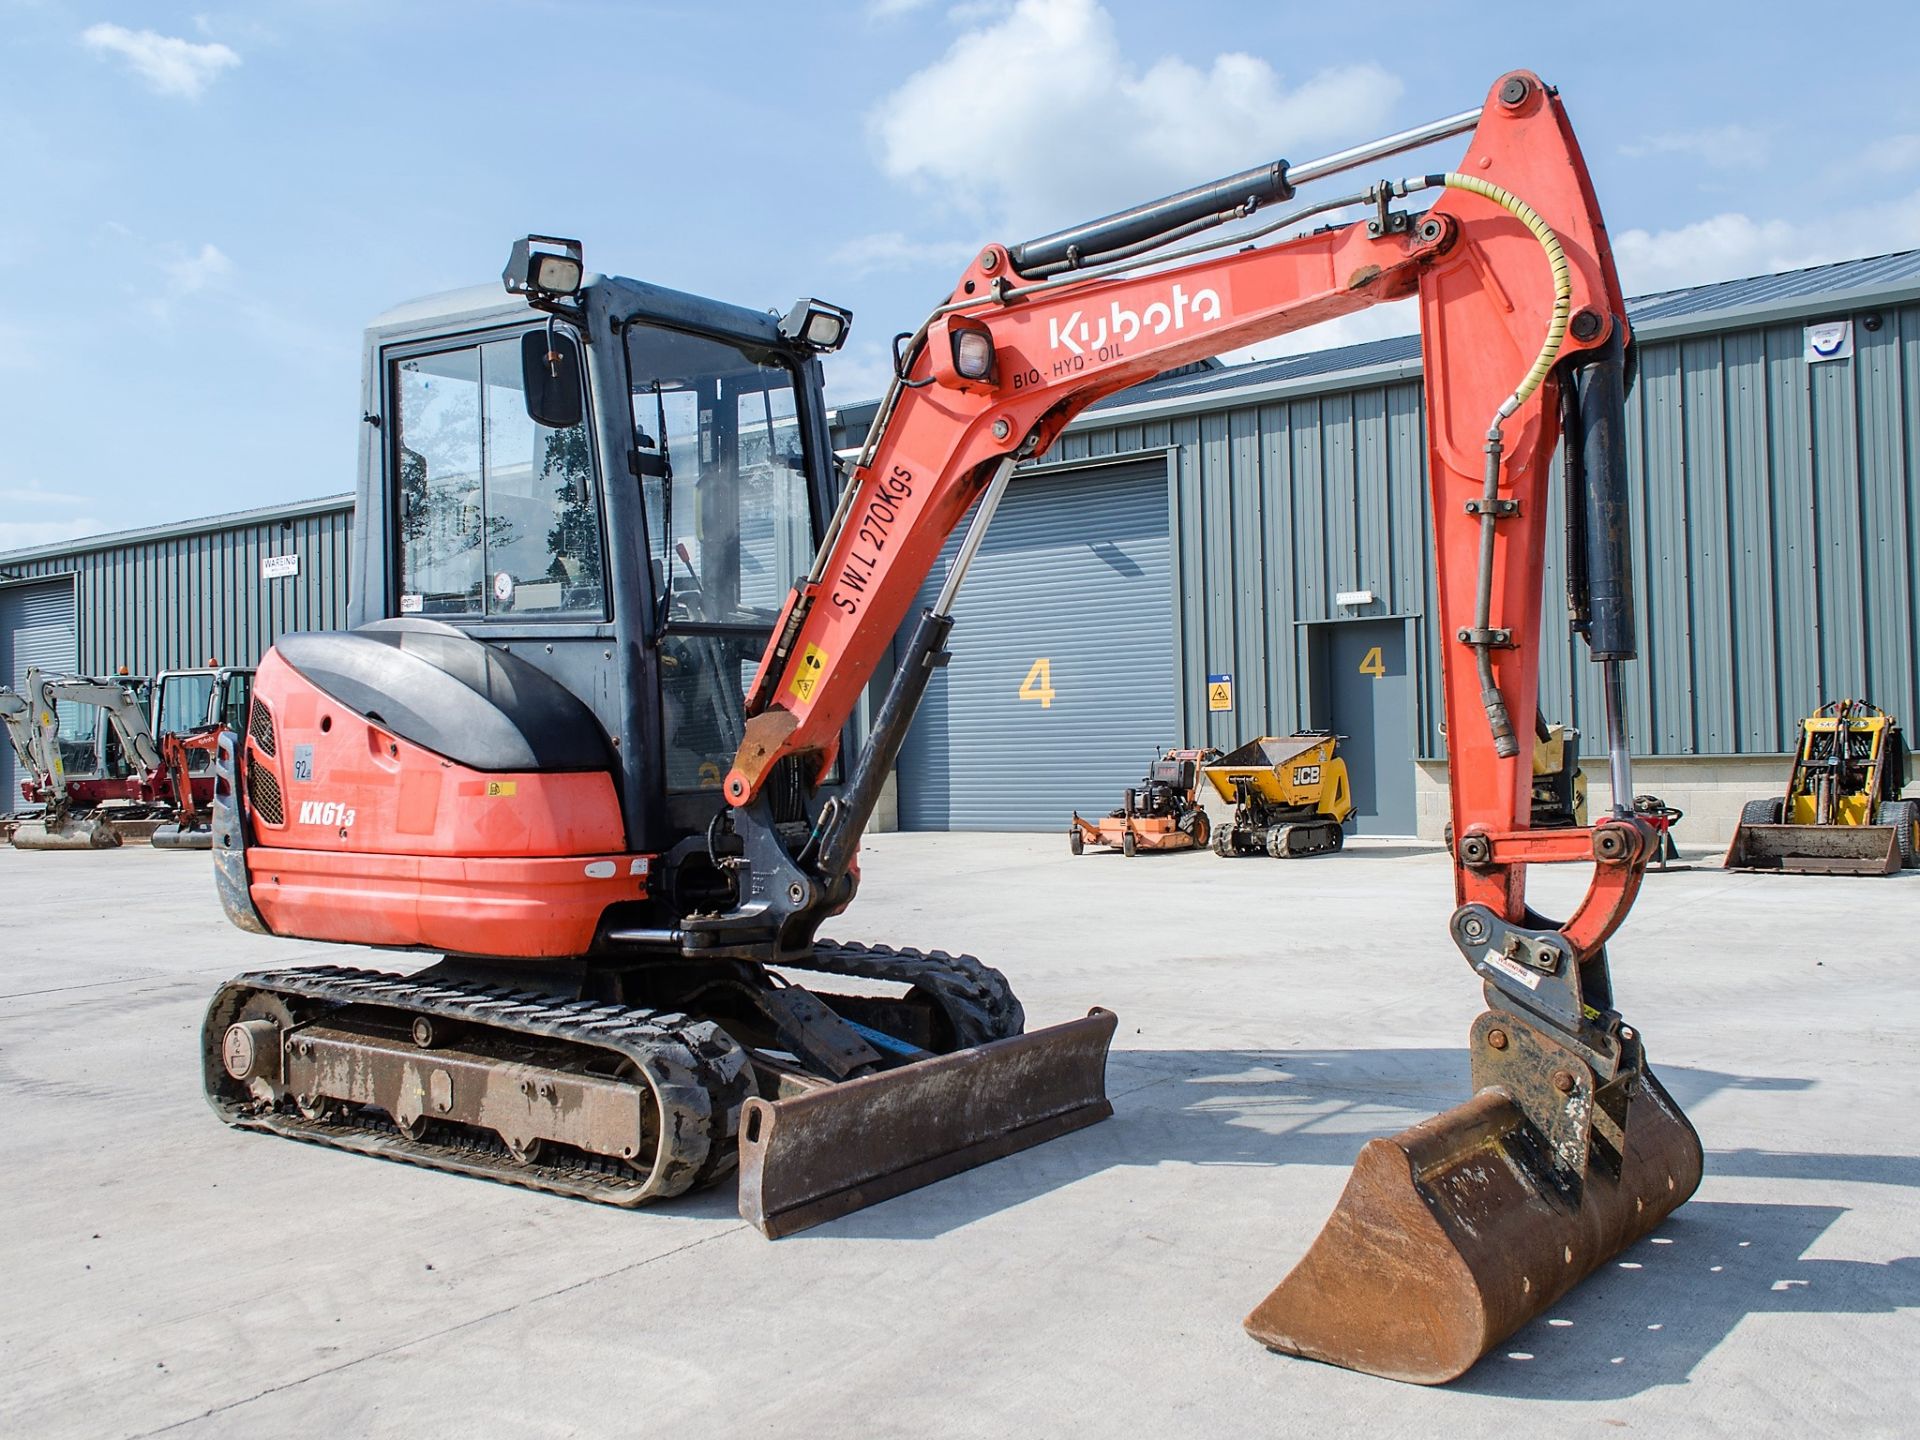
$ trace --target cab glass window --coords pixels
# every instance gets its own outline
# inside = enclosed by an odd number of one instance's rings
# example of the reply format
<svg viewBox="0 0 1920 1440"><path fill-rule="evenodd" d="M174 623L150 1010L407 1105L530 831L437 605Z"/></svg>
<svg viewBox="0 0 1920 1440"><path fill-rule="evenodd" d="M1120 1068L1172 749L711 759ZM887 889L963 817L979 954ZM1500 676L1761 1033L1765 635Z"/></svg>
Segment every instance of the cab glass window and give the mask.
<svg viewBox="0 0 1920 1440"><path fill-rule="evenodd" d="M406 358L394 367L399 417L396 452L402 614L600 618L606 611L598 490L586 425L556 430L537 424L526 415L518 337Z"/></svg>
<svg viewBox="0 0 1920 1440"><path fill-rule="evenodd" d="M636 451L655 462L643 484L647 536L664 631L661 656L667 779L671 791L718 789L743 735L745 694L785 596L810 564L815 543L796 370L785 355L748 344L638 324L628 331L627 355Z"/></svg>
<svg viewBox="0 0 1920 1440"><path fill-rule="evenodd" d="M216 677L211 674L176 674L166 676L160 688L156 734L184 733L207 724Z"/></svg>

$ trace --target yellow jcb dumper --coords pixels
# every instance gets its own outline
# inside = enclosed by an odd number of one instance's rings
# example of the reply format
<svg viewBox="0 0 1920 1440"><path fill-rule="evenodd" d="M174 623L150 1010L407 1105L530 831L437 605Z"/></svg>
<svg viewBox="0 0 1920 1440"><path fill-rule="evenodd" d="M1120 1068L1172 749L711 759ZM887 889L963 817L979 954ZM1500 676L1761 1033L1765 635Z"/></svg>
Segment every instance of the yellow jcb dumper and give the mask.
<svg viewBox="0 0 1920 1440"><path fill-rule="evenodd" d="M1223 857L1265 853L1278 859L1339 850L1345 841L1342 827L1354 812L1345 764L1336 755L1338 737L1329 732L1308 732L1282 737L1260 737L1203 768L1206 779L1220 796L1235 805L1233 820L1213 831L1213 851Z"/></svg>
<svg viewBox="0 0 1920 1440"><path fill-rule="evenodd" d="M1900 798L1906 772L1906 749L1897 720L1867 702L1845 699L1823 705L1801 723L1800 739L1785 795L1753 800L1745 806L1724 863L1727 869L1812 874L1886 875L1920 863L1920 801Z"/></svg>

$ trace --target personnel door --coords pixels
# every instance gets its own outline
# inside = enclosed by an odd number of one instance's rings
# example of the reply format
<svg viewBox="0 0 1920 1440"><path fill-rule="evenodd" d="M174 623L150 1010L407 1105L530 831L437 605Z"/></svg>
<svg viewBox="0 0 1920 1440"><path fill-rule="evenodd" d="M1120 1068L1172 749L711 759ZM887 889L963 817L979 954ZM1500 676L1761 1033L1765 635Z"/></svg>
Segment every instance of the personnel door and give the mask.
<svg viewBox="0 0 1920 1440"><path fill-rule="evenodd" d="M1330 726L1343 737L1339 749L1348 769L1355 810L1347 829L1350 834L1410 836L1416 832L1413 751L1413 698L1407 659L1407 622L1396 619L1333 624L1321 627L1326 666Z"/></svg>

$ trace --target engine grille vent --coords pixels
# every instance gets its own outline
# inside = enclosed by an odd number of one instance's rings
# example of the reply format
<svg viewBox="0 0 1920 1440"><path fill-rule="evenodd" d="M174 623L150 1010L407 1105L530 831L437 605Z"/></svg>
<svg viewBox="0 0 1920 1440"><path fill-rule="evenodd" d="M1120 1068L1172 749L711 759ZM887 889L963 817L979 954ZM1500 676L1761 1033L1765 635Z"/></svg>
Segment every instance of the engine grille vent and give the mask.
<svg viewBox="0 0 1920 1440"><path fill-rule="evenodd" d="M274 826L284 825L284 806L280 787L271 769L260 764L256 757L248 756L248 797L256 817L265 823Z"/></svg>
<svg viewBox="0 0 1920 1440"><path fill-rule="evenodd" d="M251 704L249 730L260 751L270 757L276 756L274 728L271 715L267 707L256 698Z"/></svg>

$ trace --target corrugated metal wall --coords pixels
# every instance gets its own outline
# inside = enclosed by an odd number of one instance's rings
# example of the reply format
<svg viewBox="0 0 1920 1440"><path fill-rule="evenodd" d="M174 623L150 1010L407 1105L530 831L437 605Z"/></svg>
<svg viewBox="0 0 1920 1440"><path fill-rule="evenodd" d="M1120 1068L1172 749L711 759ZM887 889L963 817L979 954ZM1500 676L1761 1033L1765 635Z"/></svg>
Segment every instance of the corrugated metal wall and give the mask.
<svg viewBox="0 0 1920 1440"><path fill-rule="evenodd" d="M232 525L187 533L129 537L125 543L90 550L79 544L64 553L28 552L30 558L4 558L5 572L21 580L72 574L76 590L79 670L106 673L124 664L135 675L217 659L224 664L253 665L283 631L330 628L345 625L352 505L345 502L326 508L297 507L294 514L235 517ZM262 579L262 559L298 553L298 575Z"/></svg>
<svg viewBox="0 0 1920 1440"><path fill-rule="evenodd" d="M1789 748L1796 720L1821 698L1863 694L1920 728L1920 492L1920 304L1879 310L1874 331L1856 315L1854 358L1806 364L1802 320L1642 343L1638 383L1629 402L1642 653L1628 687L1636 752L1669 756L1774 753ZM1184 741L1215 744L1306 723L1304 623L1356 618L1333 603L1340 589L1372 589L1380 600L1365 616L1434 614L1422 394L1412 381L1235 406L1226 394L1216 410L1102 426L1097 411L1065 435L1046 463L1171 447L1179 467L1173 528ZM1550 514L1543 703L1551 717L1569 708L1586 735L1603 735L1597 676L1565 626L1557 475ZM1439 756L1438 659L1429 624L1416 625L1420 750ZM1236 673L1236 712L1210 717L1204 702L1208 672Z"/></svg>
<svg viewBox="0 0 1920 1440"><path fill-rule="evenodd" d="M1069 814L1104 816L1141 777L1176 731L1167 461L1163 451L1136 463L1102 465L1074 474L1022 475L1011 484L958 595L949 665L935 672L900 757L899 821L903 829L1065 831ZM966 528L952 535L910 613L916 617L935 600Z"/></svg>

